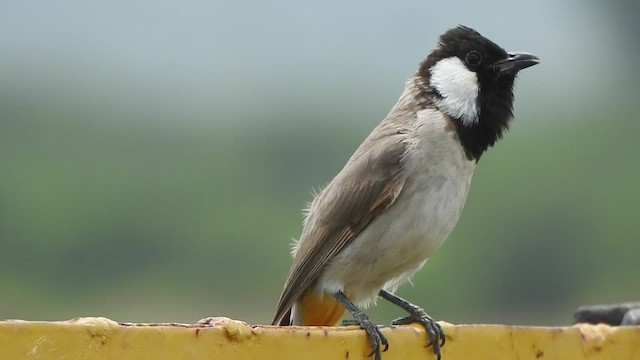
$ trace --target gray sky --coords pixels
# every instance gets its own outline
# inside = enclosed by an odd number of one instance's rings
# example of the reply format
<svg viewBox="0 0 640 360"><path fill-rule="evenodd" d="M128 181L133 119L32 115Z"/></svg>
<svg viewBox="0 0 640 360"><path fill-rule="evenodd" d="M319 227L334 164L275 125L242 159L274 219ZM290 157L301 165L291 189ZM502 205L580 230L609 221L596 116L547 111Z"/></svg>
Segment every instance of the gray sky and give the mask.
<svg viewBox="0 0 640 360"><path fill-rule="evenodd" d="M460 23L471 26L507 49L530 51L542 59L542 65L521 75L524 83L516 92L517 107L526 113L544 104L556 111L570 111L575 106L594 106L604 97L610 96L620 102L631 101L624 91L632 85L627 71L635 60L633 56L626 56L625 39L616 35L616 18L595 5L548 0L517 3L505 0L477 2L376 1L267 2L257 1L59 1L53 2L5 1L0 16L0 75L3 79L0 91L72 101L82 98L90 105L121 108L139 112L157 111L164 114L203 113L224 113L214 121L233 120L236 113L261 111L293 100L312 106L320 100L325 107L375 107L381 117L399 95L404 80L414 72L417 65L434 46L439 34Z"/></svg>

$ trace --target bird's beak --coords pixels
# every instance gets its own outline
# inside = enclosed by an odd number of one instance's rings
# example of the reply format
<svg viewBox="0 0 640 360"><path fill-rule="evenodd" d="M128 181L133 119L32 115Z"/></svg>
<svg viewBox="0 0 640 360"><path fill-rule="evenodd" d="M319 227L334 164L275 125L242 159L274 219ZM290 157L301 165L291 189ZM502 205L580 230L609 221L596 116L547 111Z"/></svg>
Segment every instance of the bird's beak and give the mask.
<svg viewBox="0 0 640 360"><path fill-rule="evenodd" d="M528 67L535 65L539 63L539 58L531 54L523 52L510 52L507 59L500 60L493 64L493 69L498 72L499 75L505 74L509 74L514 75L519 71Z"/></svg>

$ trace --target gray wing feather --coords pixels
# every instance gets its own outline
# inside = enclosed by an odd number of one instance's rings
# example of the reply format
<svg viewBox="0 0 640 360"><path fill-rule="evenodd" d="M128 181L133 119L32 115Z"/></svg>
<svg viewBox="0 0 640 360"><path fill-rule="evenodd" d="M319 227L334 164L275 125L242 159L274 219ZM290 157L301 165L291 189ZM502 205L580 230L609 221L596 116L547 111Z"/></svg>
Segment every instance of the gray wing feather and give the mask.
<svg viewBox="0 0 640 360"><path fill-rule="evenodd" d="M406 148L406 137L405 132L395 127L390 126L389 122L383 122L370 135L356 151L339 174L331 182L314 200L300 240L300 247L297 252L280 299L273 324L277 324L303 293L317 278L330 261L342 250L380 214L393 204L400 192L404 183L403 160Z"/></svg>

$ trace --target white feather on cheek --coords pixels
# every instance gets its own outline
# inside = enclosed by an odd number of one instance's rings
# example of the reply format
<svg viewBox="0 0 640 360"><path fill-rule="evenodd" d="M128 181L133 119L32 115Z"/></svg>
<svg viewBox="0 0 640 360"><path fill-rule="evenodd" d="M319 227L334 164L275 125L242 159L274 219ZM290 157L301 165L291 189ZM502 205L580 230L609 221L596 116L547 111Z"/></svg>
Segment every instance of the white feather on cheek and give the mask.
<svg viewBox="0 0 640 360"><path fill-rule="evenodd" d="M438 61L435 65L430 68L430 84L443 98L436 100L436 104L440 110L453 117L461 120L466 125L471 125L477 122L479 117L479 111L477 103L479 88L478 79L476 74L468 69L458 57L450 57Z"/></svg>

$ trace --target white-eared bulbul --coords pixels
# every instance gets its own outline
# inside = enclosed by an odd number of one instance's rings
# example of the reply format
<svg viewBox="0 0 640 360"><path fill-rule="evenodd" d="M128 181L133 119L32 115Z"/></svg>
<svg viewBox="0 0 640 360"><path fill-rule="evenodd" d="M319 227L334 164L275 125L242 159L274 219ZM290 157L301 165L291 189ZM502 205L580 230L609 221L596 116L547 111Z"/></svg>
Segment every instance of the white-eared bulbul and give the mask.
<svg viewBox="0 0 640 360"><path fill-rule="evenodd" d="M402 307L410 314L392 324L421 323L429 334L429 342L438 358L445 339L442 328L420 308L394 295L394 291L414 274L440 246L455 226L463 207L474 170L481 155L501 137L512 118L514 80L518 71L539 63L538 57L526 53L508 52L471 28L459 26L442 34L437 48L421 63L415 75L407 81L404 91L391 111L363 142L336 177L315 197L306 214L302 234L293 247L293 261L272 324L336 326L346 309L367 333L375 359L379 360L389 344L380 331L361 310L372 304L380 297Z"/></svg>

